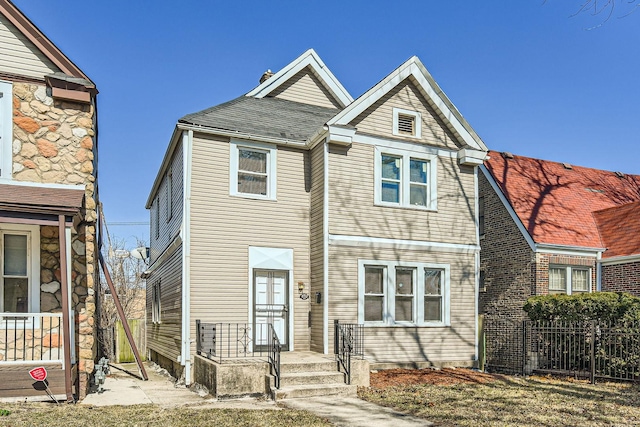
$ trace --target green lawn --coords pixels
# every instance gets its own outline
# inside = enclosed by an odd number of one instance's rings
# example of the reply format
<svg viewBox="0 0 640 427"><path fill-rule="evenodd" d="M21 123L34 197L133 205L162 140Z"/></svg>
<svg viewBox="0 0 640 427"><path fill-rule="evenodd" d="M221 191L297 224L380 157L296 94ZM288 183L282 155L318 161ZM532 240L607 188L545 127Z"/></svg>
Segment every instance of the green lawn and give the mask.
<svg viewBox="0 0 640 427"><path fill-rule="evenodd" d="M173 427L194 426L212 427L265 426L331 426L332 424L307 412L290 410L201 409L193 408L178 408L164 409L154 405L95 407L80 405L59 405L44 403L23 403L21 404L0 404L0 407L11 412L8 416L0 416L0 426L55 426L70 427L136 426L140 427L153 426Z"/></svg>
<svg viewBox="0 0 640 427"><path fill-rule="evenodd" d="M427 419L439 426L529 426L533 427L580 426L640 426L640 385L608 383L593 385L584 382L562 381L544 378L533 378L503 377L497 381L486 384L469 383L446 386L429 385L425 384L397 386L384 389L363 388L358 392L361 398Z"/></svg>

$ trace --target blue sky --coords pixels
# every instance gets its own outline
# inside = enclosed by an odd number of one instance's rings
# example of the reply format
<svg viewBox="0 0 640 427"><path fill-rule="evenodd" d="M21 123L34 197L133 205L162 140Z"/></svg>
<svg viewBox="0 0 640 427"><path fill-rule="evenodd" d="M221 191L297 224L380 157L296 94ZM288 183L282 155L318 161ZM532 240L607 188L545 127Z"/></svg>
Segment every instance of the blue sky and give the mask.
<svg viewBox="0 0 640 427"><path fill-rule="evenodd" d="M133 236L149 239L148 226L123 226L115 223L146 222L149 217L144 205L176 122L181 116L230 100L251 90L266 69L279 70L307 49L313 48L355 99L411 56L416 54L490 149L603 169L639 174L640 121L638 117L640 93L640 10L622 18L633 6L621 5L605 23L606 14L593 16L586 12L572 17L584 0L454 1L333 1L227 1L45 0L12 0L24 13L97 84L99 91L99 171L101 198L111 233L133 243Z"/></svg>

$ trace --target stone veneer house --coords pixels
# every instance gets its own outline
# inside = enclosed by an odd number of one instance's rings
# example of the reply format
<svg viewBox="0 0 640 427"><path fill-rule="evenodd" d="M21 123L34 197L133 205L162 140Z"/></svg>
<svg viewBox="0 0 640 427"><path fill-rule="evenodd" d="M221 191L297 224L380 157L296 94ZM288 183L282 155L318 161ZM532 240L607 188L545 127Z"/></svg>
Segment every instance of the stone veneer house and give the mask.
<svg viewBox="0 0 640 427"><path fill-rule="evenodd" d="M285 352L333 353L334 321L361 324L364 329L364 356L374 366L473 365L477 355L476 323L479 250L477 219L477 173L487 151L484 144L445 95L419 60L414 56L358 98L354 100L312 49L275 74L266 72L258 86L243 96L179 119L147 203L151 219L151 252L147 283L147 344L151 358L177 375L184 375L187 385L200 376L196 351L196 321L248 325L248 347L267 342L260 325L271 324ZM217 330L216 344L231 338L221 325Z"/></svg>
<svg viewBox="0 0 640 427"><path fill-rule="evenodd" d="M481 169L480 180L481 276L479 311L484 317L487 346L487 363L490 368L519 371L522 361L520 355L506 350L513 347L509 340L519 341L520 322L527 316L522 307L529 296L559 293L571 294L598 291L626 291L640 296L640 202L640 176L600 170L503 153L489 152L489 158Z"/></svg>
<svg viewBox="0 0 640 427"><path fill-rule="evenodd" d="M0 1L0 397L46 397L41 385L31 379L27 371L37 365L48 368L48 383L53 393L71 400L86 395L96 355L95 313L96 305L94 289L97 283L96 233L97 177L97 146L96 87L84 73L72 62L9 0Z"/></svg>

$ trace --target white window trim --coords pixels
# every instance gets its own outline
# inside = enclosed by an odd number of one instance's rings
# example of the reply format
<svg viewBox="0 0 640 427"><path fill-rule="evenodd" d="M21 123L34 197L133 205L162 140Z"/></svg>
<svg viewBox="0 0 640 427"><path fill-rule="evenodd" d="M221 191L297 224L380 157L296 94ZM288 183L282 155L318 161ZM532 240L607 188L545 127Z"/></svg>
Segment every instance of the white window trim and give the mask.
<svg viewBox="0 0 640 427"><path fill-rule="evenodd" d="M381 206L433 211L437 211L437 156L415 151L381 147L376 146L375 151L374 180L375 178L374 195L374 205ZM395 203L382 201L382 154L402 157L402 161L400 199L400 203ZM412 158L428 162L428 195L427 206L410 205L410 169L409 165Z"/></svg>
<svg viewBox="0 0 640 427"><path fill-rule="evenodd" d="M573 270L587 270L587 277L588 281L587 286L588 291L580 291L576 292L577 294L586 293L592 293L592 271L591 267L585 266L571 265L567 265L549 264L549 271L553 268L560 269L566 269L566 287L564 291L567 295L571 295L573 293L572 278L572 274ZM550 294L552 293L559 294L563 292L561 290L551 289L550 285L548 290Z"/></svg>
<svg viewBox="0 0 640 427"><path fill-rule="evenodd" d="M421 132L421 112L414 111L398 108L393 108L393 135L396 136L419 139L422 137ZM399 116L400 114L414 117L415 121L415 135L409 135L405 133L401 133L398 128Z"/></svg>
<svg viewBox="0 0 640 427"><path fill-rule="evenodd" d="M263 200L276 200L277 166L277 147L273 145L256 143L237 140L230 140L230 195L239 197ZM238 191L238 153L240 148L245 148L267 152L267 195L262 195L246 193L242 193Z"/></svg>
<svg viewBox="0 0 640 427"><path fill-rule="evenodd" d="M368 260L358 259L358 322L366 326L383 327L395 326L400 327L413 327L417 326L438 327L450 326L450 265L435 263L418 263L394 261ZM395 322L389 314L394 312L395 295L395 267L415 268L414 311L414 322ZM379 322L364 321L365 271L365 266L377 266L385 268L383 308L383 321ZM443 302L442 309L442 322L424 321L424 269L434 269L443 270L442 298Z"/></svg>
<svg viewBox="0 0 640 427"><path fill-rule="evenodd" d="M0 93L2 93L0 100L0 178L5 179L12 179L12 152L13 134L12 130L13 122L12 117L13 113L12 102L12 82L0 81Z"/></svg>
<svg viewBox="0 0 640 427"><path fill-rule="evenodd" d="M161 279L152 284L152 324L158 324L162 323L161 318Z"/></svg>
<svg viewBox="0 0 640 427"><path fill-rule="evenodd" d="M40 227L36 225L4 224L0 228L0 238L5 234L20 234L28 236L27 240L28 250L27 248L29 274L28 281L28 298L29 302L28 313L40 313L40 231ZM0 256L4 256L4 248L1 249ZM0 240L0 245L4 243Z"/></svg>

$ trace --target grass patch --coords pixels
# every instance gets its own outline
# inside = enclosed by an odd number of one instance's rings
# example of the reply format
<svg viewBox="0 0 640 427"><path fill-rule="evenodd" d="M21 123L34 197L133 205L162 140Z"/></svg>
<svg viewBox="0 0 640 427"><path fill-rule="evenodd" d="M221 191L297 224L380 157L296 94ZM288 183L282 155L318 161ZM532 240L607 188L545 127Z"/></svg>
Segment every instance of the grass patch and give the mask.
<svg viewBox="0 0 640 427"><path fill-rule="evenodd" d="M329 422L308 412L284 409L278 410L218 409L176 408L164 408L154 405L95 407L80 405L57 405L46 403L23 403L19 404L3 404L4 409L10 411L10 415L0 418L0 426L63 426L68 427L105 426L135 426L140 427L155 426L172 427L195 426L209 427L264 426L332 426Z"/></svg>
<svg viewBox="0 0 640 427"><path fill-rule="evenodd" d="M383 389L371 388L361 388L358 395L363 399L426 419L440 426L522 426L527 427L554 426L640 426L640 385L609 383L593 385L584 382L566 381L544 378L500 377L489 383L463 383L447 386L428 384L397 385Z"/></svg>

